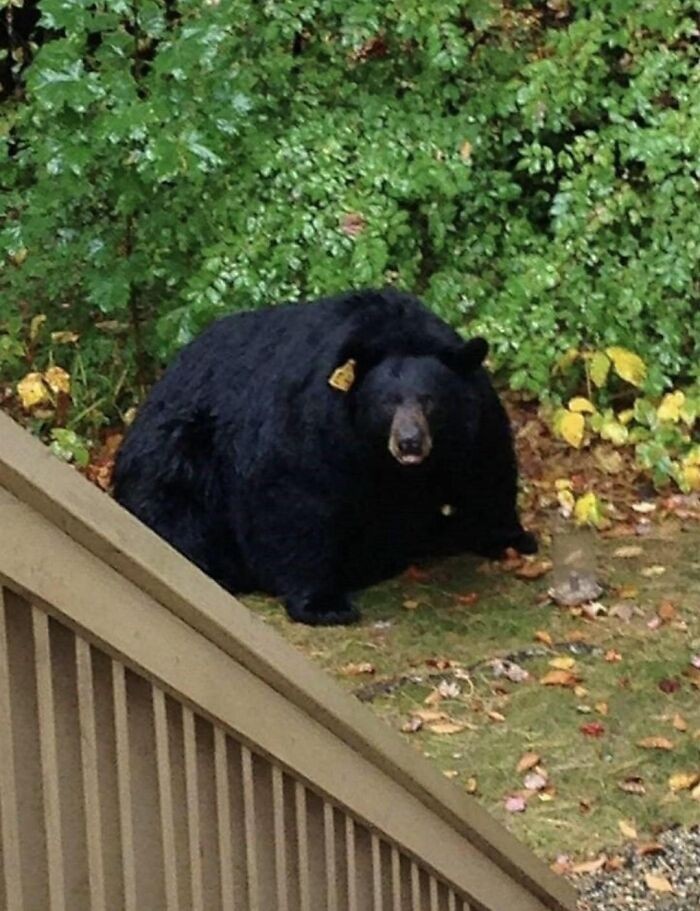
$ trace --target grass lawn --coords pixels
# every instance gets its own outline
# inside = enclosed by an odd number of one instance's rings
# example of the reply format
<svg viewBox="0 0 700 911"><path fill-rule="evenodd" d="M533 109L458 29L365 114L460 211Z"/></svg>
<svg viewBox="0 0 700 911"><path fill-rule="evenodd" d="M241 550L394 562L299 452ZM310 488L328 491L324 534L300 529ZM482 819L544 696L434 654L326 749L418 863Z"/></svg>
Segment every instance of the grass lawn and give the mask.
<svg viewBox="0 0 700 911"><path fill-rule="evenodd" d="M290 623L275 600L253 597L245 600L290 641L330 673L434 763L460 788L466 789L546 860L563 853L580 859L616 849L625 840L652 841L660 829L674 823L697 823L700 818L700 792L693 796L694 774L700 778L700 674L691 662L700 652L700 526L672 520L653 524L651 533L643 537L606 539L591 532L606 613L591 618L579 608L557 607L545 597L553 573L527 581L502 566L466 557L431 565L362 594L363 622L353 628L315 629ZM496 675L492 660L509 656L512 678ZM540 682L553 670L553 686Z"/></svg>

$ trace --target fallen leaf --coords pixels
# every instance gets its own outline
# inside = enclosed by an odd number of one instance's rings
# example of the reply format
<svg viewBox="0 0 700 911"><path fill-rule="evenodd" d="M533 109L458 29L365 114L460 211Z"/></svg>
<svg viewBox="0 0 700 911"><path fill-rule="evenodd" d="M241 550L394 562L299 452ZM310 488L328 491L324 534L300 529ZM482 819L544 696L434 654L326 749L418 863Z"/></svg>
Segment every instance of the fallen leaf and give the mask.
<svg viewBox="0 0 700 911"><path fill-rule="evenodd" d="M659 893L672 893L675 891L669 880L665 876L649 873L645 873L645 881L648 888L653 891Z"/></svg>
<svg viewBox="0 0 700 911"><path fill-rule="evenodd" d="M45 371L44 376L44 380L54 394L63 393L69 396L71 382L69 374L63 368L56 366L52 366Z"/></svg>
<svg viewBox="0 0 700 911"><path fill-rule="evenodd" d="M678 713L673 716L672 724L675 729L681 732L687 731L688 727L688 722Z"/></svg>
<svg viewBox="0 0 700 911"><path fill-rule="evenodd" d="M440 696L444 699L457 699L461 693L461 688L456 682L444 680L438 684L437 690Z"/></svg>
<svg viewBox="0 0 700 911"><path fill-rule="evenodd" d="M574 510L574 515L576 522L580 525L590 525L598 528L603 525L605 521L600 500L594 492L588 492L579 498L576 502Z"/></svg>
<svg viewBox="0 0 700 911"><path fill-rule="evenodd" d="M559 670L571 670L575 664L575 658L568 656L554 657L549 663L549 666Z"/></svg>
<svg viewBox="0 0 700 911"><path fill-rule="evenodd" d="M685 790L692 790L700 781L700 772L679 772L670 776L668 781L671 791L675 793Z"/></svg>
<svg viewBox="0 0 700 911"><path fill-rule="evenodd" d="M539 772L532 772L524 777L524 786L527 790L534 791L540 791L547 786L547 780L546 776Z"/></svg>
<svg viewBox="0 0 700 911"><path fill-rule="evenodd" d="M547 686L559 686L571 688L575 687L580 678L569 671L561 670L552 670L540 678L540 684Z"/></svg>
<svg viewBox="0 0 700 911"><path fill-rule="evenodd" d="M666 567L662 565L656 564L645 567L640 571L642 576L646 578L650 578L657 577L663 575L666 571Z"/></svg>
<svg viewBox="0 0 700 911"><path fill-rule="evenodd" d="M548 560L531 560L525 562L515 570L515 575L520 578L531 580L537 579L549 572L552 568L552 563Z"/></svg>
<svg viewBox="0 0 700 911"><path fill-rule="evenodd" d="M590 619L596 619L600 616L605 616L607 613L607 608L601 602L595 601L591 601L591 602L581 605L581 611Z"/></svg>
<svg viewBox="0 0 700 911"><path fill-rule="evenodd" d="M443 770L443 774L446 778L450 779L454 779L459 776L459 772L456 770Z"/></svg>
<svg viewBox="0 0 700 911"><path fill-rule="evenodd" d="M649 514L655 512L657 507L655 503L648 501L642 501L631 504L631 508L636 512L642 514Z"/></svg>
<svg viewBox="0 0 700 911"><path fill-rule="evenodd" d="M580 448L583 442L585 429L585 420L582 414L566 411L562 416L558 428L559 432L562 438L571 446L575 448Z"/></svg>
<svg viewBox="0 0 700 911"><path fill-rule="evenodd" d="M520 813L525 811L526 807L526 801L522 796L516 795L507 797L504 802L505 810L510 813Z"/></svg>
<svg viewBox="0 0 700 911"><path fill-rule="evenodd" d="M430 573L426 570L420 568L414 565L408 567L403 575L406 580L413 582L426 582L430 580Z"/></svg>
<svg viewBox="0 0 700 911"><path fill-rule="evenodd" d="M612 475L616 475L623 471L625 467L625 463L623 458L619 451L600 446L594 450L594 457L600 469L607 474Z"/></svg>
<svg viewBox="0 0 700 911"><path fill-rule="evenodd" d="M605 865L607 859L605 855L600 855L597 859L574 864L571 869L571 873L578 875L595 873Z"/></svg>
<svg viewBox="0 0 700 911"><path fill-rule="evenodd" d="M532 752L526 752L520 759L516 767L516 772L521 773L529 771L539 764L541 760L539 754Z"/></svg>
<svg viewBox="0 0 700 911"><path fill-rule="evenodd" d="M440 721L428 725L428 728L432 733L440 735L450 735L465 731L466 725L462 723L450 721Z"/></svg>
<svg viewBox="0 0 700 911"><path fill-rule="evenodd" d="M639 556L643 553L643 548L638 545L626 545L618 548L613 552L613 556L624 559L630 559Z"/></svg>
<svg viewBox="0 0 700 911"><path fill-rule="evenodd" d="M415 709L411 711L412 717L415 717L426 723L435 722L445 720L449 720L449 716L445 712L434 709Z"/></svg>
<svg viewBox="0 0 700 911"><path fill-rule="evenodd" d="M370 675L375 673L375 667L371 664L367 662L355 663L352 662L340 668L339 673L345 676L351 676Z"/></svg>
<svg viewBox="0 0 700 911"><path fill-rule="evenodd" d="M628 602L622 602L612 606L608 614L612 617L617 617L625 622L630 622L635 610L635 606Z"/></svg>
<svg viewBox="0 0 700 911"><path fill-rule="evenodd" d="M656 630L660 628L663 622L659 616L655 615L654 617L650 619L647 623L647 627L651 630Z"/></svg>
<svg viewBox="0 0 700 911"><path fill-rule="evenodd" d="M599 722L590 722L580 726L580 732L586 736L597 738L602 737L605 732L604 726Z"/></svg>
<svg viewBox="0 0 700 911"><path fill-rule="evenodd" d="M620 832L625 838L633 840L637 840L637 832L635 826L623 820L618 820L618 827Z"/></svg>
<svg viewBox="0 0 700 911"><path fill-rule="evenodd" d="M578 684L574 689L574 693L577 698L583 698L588 695L588 690L584 687Z"/></svg>
<svg viewBox="0 0 700 911"><path fill-rule="evenodd" d="M557 875L568 875L572 869L572 863L570 857L567 855L558 855L555 861L550 865L550 869Z"/></svg>
<svg viewBox="0 0 700 911"><path fill-rule="evenodd" d="M412 717L401 726L401 731L405 733L414 733L422 729L423 725L423 722L418 716Z"/></svg>
<svg viewBox="0 0 700 911"><path fill-rule="evenodd" d="M669 739L662 736L650 736L637 741L637 746L645 749L674 750L674 745Z"/></svg>
<svg viewBox="0 0 700 911"><path fill-rule="evenodd" d="M468 794L473 794L477 793L478 785L476 777L471 777L466 780L465 789Z"/></svg>
<svg viewBox="0 0 700 911"><path fill-rule="evenodd" d="M646 842L637 846L636 853L640 856L644 856L664 854L665 850L663 846L657 842Z"/></svg>
<svg viewBox="0 0 700 911"><path fill-rule="evenodd" d="M410 599L403 602L403 607L408 610L414 610L418 609L420 605L418 601Z"/></svg>
<svg viewBox="0 0 700 911"><path fill-rule="evenodd" d="M658 687L660 690L666 694L672 694L678 691L681 687L681 682L675 678L664 678L659 682Z"/></svg>
<svg viewBox="0 0 700 911"><path fill-rule="evenodd" d="M671 600L665 599L660 602L657 612L658 616L665 622L670 622L676 618L677 614L677 611Z"/></svg>
<svg viewBox="0 0 700 911"><path fill-rule="evenodd" d="M691 666L697 669L700 669L700 655L695 655L691 657Z"/></svg>
<svg viewBox="0 0 700 911"><path fill-rule="evenodd" d="M489 719L497 723L502 723L506 721L506 717L502 714L494 710L486 712Z"/></svg>
<svg viewBox="0 0 700 911"><path fill-rule="evenodd" d="M619 662L623 659L621 653L614 649L609 649L604 656L604 660L609 663L614 663Z"/></svg>
<svg viewBox="0 0 700 911"><path fill-rule="evenodd" d="M479 595L476 591L464 594L458 594L455 596L458 603L465 606L471 606L477 603L479 599Z"/></svg>
<svg viewBox="0 0 700 911"><path fill-rule="evenodd" d="M34 372L27 374L17 385L17 391L22 407L26 410L30 410L38 405L50 402L48 390L40 373Z"/></svg>
<svg viewBox="0 0 700 911"><path fill-rule="evenodd" d="M534 637L535 641L538 641L550 647L554 646L552 637L548 631L540 630L535 633Z"/></svg>
<svg viewBox="0 0 700 911"><path fill-rule="evenodd" d="M612 857L607 859L605 865L605 870L609 872L614 872L620 869L624 866L625 862L624 858L618 855Z"/></svg>
<svg viewBox="0 0 700 911"><path fill-rule="evenodd" d="M603 716L607 716L609 712L609 707L607 702L602 701L595 704L595 708L598 713Z"/></svg>
<svg viewBox="0 0 700 911"><path fill-rule="evenodd" d="M643 779L638 776L630 776L618 783L618 787L624 792L637 795L646 795L646 790Z"/></svg>

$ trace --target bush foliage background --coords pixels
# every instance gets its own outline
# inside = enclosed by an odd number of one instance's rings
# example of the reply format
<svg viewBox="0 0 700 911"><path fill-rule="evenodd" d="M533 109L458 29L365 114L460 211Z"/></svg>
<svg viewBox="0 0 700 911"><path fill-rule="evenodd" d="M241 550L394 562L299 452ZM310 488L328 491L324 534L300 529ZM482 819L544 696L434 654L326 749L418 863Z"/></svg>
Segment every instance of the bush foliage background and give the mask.
<svg viewBox="0 0 700 911"><path fill-rule="evenodd" d="M73 424L97 427L128 407L164 359L215 316L280 300L390 282L415 290L458 328L486 333L512 386L540 394L552 387L552 365L569 347L627 346L648 363L647 390L658 393L669 380L691 381L699 375L700 14L695 0L552 0L537 2L477 0L166 0L42 0L32 49L12 32L16 85L3 104L0 122L2 206L0 217L0 372L9 379L56 361L73 375ZM18 15L17 0L0 0L5 16Z"/></svg>

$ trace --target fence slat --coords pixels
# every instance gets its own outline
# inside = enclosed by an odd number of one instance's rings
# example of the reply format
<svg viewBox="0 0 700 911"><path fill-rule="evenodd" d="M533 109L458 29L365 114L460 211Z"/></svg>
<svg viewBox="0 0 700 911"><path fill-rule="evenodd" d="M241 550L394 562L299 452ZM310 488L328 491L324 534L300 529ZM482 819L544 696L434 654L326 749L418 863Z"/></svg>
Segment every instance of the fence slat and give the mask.
<svg viewBox="0 0 700 911"><path fill-rule="evenodd" d="M95 707L91 649L89 644L77 635L75 642L82 771L86 827L86 837L91 911L106 911L105 886L103 859L103 841L99 787Z"/></svg>
<svg viewBox="0 0 700 911"><path fill-rule="evenodd" d="M276 765L272 765L272 794L275 852L275 864L277 911L288 911L287 872L287 838L284 814L284 776L282 770Z"/></svg>
<svg viewBox="0 0 700 911"><path fill-rule="evenodd" d="M259 911L258 869L257 864L257 832L254 795L253 760L251 752L246 746L242 746L241 750L245 838L246 842L246 865L248 885L248 904L247 911Z"/></svg>
<svg viewBox="0 0 700 911"><path fill-rule="evenodd" d="M119 819L125 911L137 911L136 898L136 882L133 828L133 812L131 790L131 776L125 670L121 663L113 660L112 665L113 699L114 707L119 810Z"/></svg>
<svg viewBox="0 0 700 911"><path fill-rule="evenodd" d="M396 846L392 844L391 853L392 898L392 911L402 911L403 907L402 902L401 869L401 859L400 854Z"/></svg>
<svg viewBox="0 0 700 911"><path fill-rule="evenodd" d="M185 774L185 783L187 810L188 841L192 911L204 911L202 876L202 868L200 850L200 823L199 794L194 713L183 704L182 710Z"/></svg>
<svg viewBox="0 0 700 911"><path fill-rule="evenodd" d="M215 726L214 732L215 766L215 778L218 830L218 842L220 866L221 890L221 898L223 911L233 911L234 906L233 887L233 861L231 827L231 816L226 733L221 729Z"/></svg>
<svg viewBox="0 0 700 911"><path fill-rule="evenodd" d="M156 746L157 772L160 811L166 904L167 911L178 911L178 900L175 835L171 783L171 768L165 697L162 690L154 686L152 690L153 712Z"/></svg>
<svg viewBox="0 0 700 911"><path fill-rule="evenodd" d="M411 875L411 889L412 911L424 911L421 909L420 886L420 872L417 864L412 860L410 869Z"/></svg>
<svg viewBox="0 0 700 911"><path fill-rule="evenodd" d="M22 911L21 865L19 845L19 832L14 755L14 739L11 712L9 664L4 597L4 591L0 585L0 729L2 733L0 737L0 818L6 903L7 911Z"/></svg>
<svg viewBox="0 0 700 911"><path fill-rule="evenodd" d="M42 611L32 606L32 616L36 666L40 748L49 881L50 911L65 911L65 883L64 876L57 751L48 616Z"/></svg>
<svg viewBox="0 0 700 911"><path fill-rule="evenodd" d="M373 907L374 911L382 911L383 907L382 882L381 857L381 846L379 838L376 833L372 833L371 838L371 856L372 870L373 892Z"/></svg>
<svg viewBox="0 0 700 911"><path fill-rule="evenodd" d="M309 864L308 851L306 792L304 784L296 780L295 788L296 828L298 856L298 875L301 911L311 911L310 904Z"/></svg>
<svg viewBox="0 0 700 911"><path fill-rule="evenodd" d="M336 855L334 813L332 805L324 801L323 809L324 831L325 860L326 882L327 911L338 911L338 900L336 866Z"/></svg>
<svg viewBox="0 0 700 911"><path fill-rule="evenodd" d="M448 896L448 911L457 911L457 901L455 893L450 889Z"/></svg>
<svg viewBox="0 0 700 911"><path fill-rule="evenodd" d="M355 826L354 821L351 816L346 816L345 836L346 842L347 875L348 903L348 911L358 911L357 902L356 854L355 837Z"/></svg>
<svg viewBox="0 0 700 911"><path fill-rule="evenodd" d="M429 876L429 903L430 911L439 911L438 888L438 883L434 876Z"/></svg>

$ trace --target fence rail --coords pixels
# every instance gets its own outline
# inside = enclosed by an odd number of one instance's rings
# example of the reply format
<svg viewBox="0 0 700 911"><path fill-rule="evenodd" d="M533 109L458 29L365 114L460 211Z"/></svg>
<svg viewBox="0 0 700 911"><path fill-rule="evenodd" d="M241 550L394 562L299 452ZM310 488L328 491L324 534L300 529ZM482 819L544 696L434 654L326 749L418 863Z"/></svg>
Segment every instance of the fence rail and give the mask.
<svg viewBox="0 0 700 911"><path fill-rule="evenodd" d="M0 414L0 870L1 911L448 911L572 911L573 892L478 806L242 606L148 530Z"/></svg>

